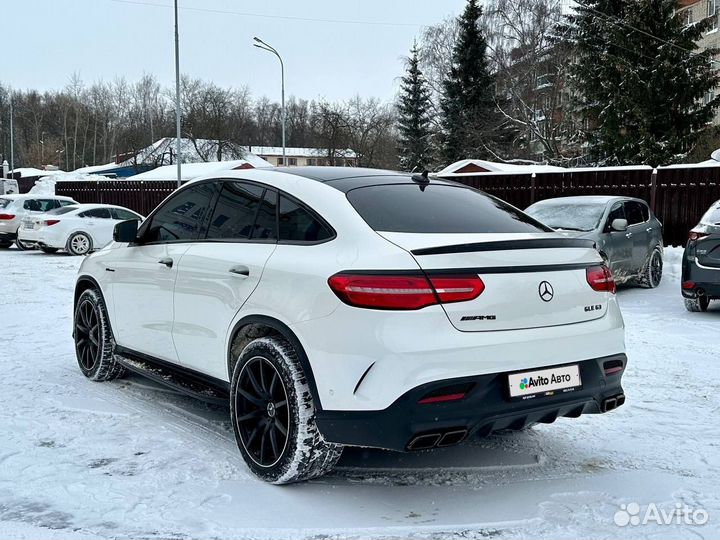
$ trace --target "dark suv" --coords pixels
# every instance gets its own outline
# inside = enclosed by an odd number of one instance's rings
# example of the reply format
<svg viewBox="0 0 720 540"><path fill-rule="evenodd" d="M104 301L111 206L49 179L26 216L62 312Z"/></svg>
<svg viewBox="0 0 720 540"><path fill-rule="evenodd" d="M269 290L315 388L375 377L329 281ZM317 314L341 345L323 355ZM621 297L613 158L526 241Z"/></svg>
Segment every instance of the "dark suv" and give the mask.
<svg viewBox="0 0 720 540"><path fill-rule="evenodd" d="M681 288L686 308L690 311L695 312L706 311L711 300L720 300L720 201L716 201L709 209L694 228L690 231L687 245L684 252L682 267L682 281Z"/></svg>

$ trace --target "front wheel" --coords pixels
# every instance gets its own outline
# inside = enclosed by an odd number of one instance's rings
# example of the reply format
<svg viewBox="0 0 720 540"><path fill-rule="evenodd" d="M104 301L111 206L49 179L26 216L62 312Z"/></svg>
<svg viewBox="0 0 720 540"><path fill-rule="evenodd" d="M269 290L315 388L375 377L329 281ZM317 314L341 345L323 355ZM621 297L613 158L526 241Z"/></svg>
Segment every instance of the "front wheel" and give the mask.
<svg viewBox="0 0 720 540"><path fill-rule="evenodd" d="M237 443L243 458L254 474L263 480L276 484L286 484L305 480L320 476L331 470L340 457L343 446L325 442L315 423L315 408L310 390L296 351L285 339L275 336L257 338L239 351L241 344L234 345L232 353L238 357L233 373L230 396L231 418Z"/></svg>
<svg viewBox="0 0 720 540"><path fill-rule="evenodd" d="M684 298L684 303L687 311L692 312L706 312L709 306L709 300L707 296L699 296L695 298Z"/></svg>
<svg viewBox="0 0 720 540"><path fill-rule="evenodd" d="M70 254L78 256L88 254L92 249L92 241L88 234L81 232L72 234L66 243L66 249Z"/></svg>
<svg viewBox="0 0 720 540"><path fill-rule="evenodd" d="M88 378L94 381L106 381L121 377L125 372L124 367L115 361L113 353L114 348L112 334L105 304L100 292L94 289L87 289L78 298L75 309L73 338L75 342L76 357L82 373Z"/></svg>
<svg viewBox="0 0 720 540"><path fill-rule="evenodd" d="M641 286L647 288L656 288L660 283L662 278L663 266L662 252L659 248L655 248L651 254L645 266L641 272L639 281Z"/></svg>

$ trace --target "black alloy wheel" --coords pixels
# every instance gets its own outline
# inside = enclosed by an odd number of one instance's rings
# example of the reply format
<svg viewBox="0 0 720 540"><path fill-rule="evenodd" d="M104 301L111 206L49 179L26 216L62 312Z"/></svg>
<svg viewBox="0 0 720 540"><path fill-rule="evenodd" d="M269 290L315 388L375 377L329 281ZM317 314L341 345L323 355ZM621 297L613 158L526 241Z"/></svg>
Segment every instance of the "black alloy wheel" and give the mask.
<svg viewBox="0 0 720 540"><path fill-rule="evenodd" d="M77 358L84 369L89 372L94 368L99 359L101 339L101 329L99 317L96 307L90 300L86 299L79 306L75 322L75 341Z"/></svg>
<svg viewBox="0 0 720 540"><path fill-rule="evenodd" d="M249 457L260 467L272 467L281 459L288 443L290 427L290 413L286 388L280 374L272 362L262 356L255 356L245 363L240 374L235 398L236 426L242 443Z"/></svg>

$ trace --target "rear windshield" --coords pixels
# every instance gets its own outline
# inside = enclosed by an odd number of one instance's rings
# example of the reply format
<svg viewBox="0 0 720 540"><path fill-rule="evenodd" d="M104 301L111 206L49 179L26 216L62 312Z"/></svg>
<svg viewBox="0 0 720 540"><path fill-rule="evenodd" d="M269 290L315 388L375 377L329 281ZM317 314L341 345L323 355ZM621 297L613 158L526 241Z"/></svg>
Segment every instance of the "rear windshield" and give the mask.
<svg viewBox="0 0 720 540"><path fill-rule="evenodd" d="M720 225L720 202L712 206L702 218L701 223L709 225Z"/></svg>
<svg viewBox="0 0 720 540"><path fill-rule="evenodd" d="M457 186L431 184L422 186L414 183L370 186L350 190L346 195L355 209L374 230L388 232L421 233L523 233L546 232L551 230L503 201L473 189Z"/></svg>
<svg viewBox="0 0 720 540"><path fill-rule="evenodd" d="M576 231L590 231L596 229L604 213L606 204L582 203L539 203L526 209L526 213L548 226L554 229L558 229Z"/></svg>
<svg viewBox="0 0 720 540"><path fill-rule="evenodd" d="M6 208L10 205L12 201L11 199L1 198L0 199L0 209L2 209Z"/></svg>
<svg viewBox="0 0 720 540"><path fill-rule="evenodd" d="M62 215L73 211L78 209L78 207L76 206L66 206L58 208L57 208L47 212L47 214L52 215Z"/></svg>

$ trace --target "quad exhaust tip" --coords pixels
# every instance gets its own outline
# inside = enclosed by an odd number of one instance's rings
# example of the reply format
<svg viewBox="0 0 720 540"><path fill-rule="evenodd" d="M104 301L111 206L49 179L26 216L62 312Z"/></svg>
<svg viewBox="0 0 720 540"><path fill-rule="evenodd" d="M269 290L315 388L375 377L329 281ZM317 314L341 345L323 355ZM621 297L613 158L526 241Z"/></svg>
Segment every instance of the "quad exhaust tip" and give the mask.
<svg viewBox="0 0 720 540"><path fill-rule="evenodd" d="M467 430L463 428L461 429L454 429L438 433L428 433L415 436L407 445L407 450L424 450L434 448L448 447L458 444L464 440L467 435Z"/></svg>
<svg viewBox="0 0 720 540"><path fill-rule="evenodd" d="M602 413L611 411L624 404L626 399L623 393L603 400L601 405L601 409Z"/></svg>

